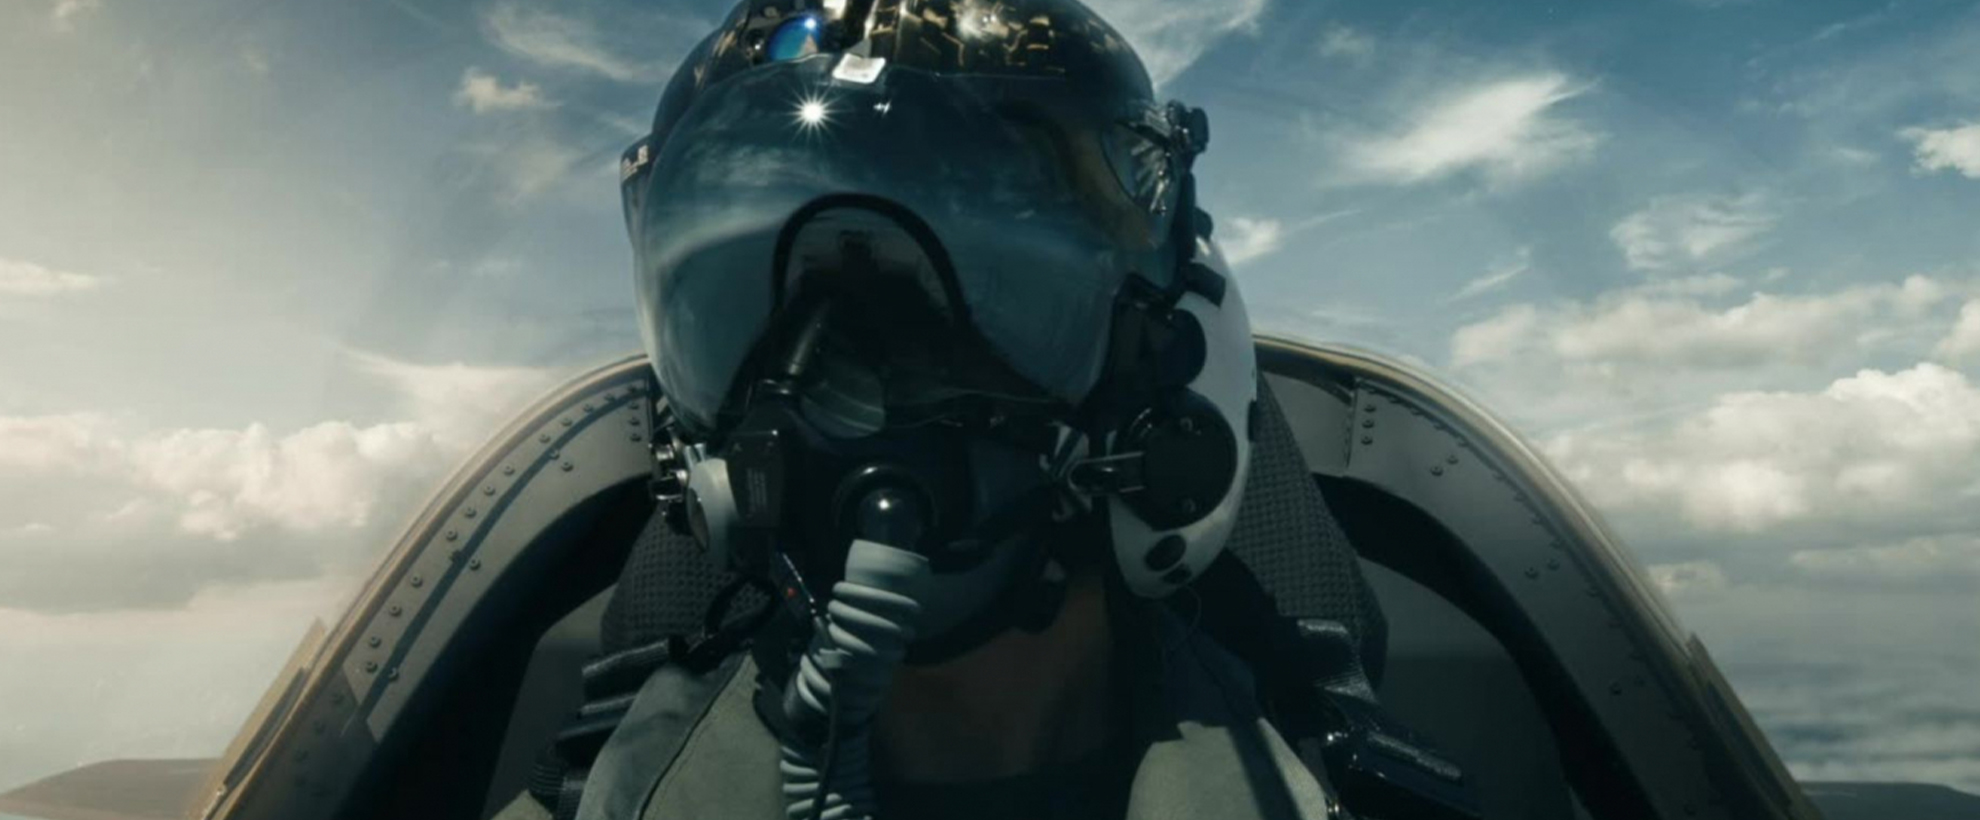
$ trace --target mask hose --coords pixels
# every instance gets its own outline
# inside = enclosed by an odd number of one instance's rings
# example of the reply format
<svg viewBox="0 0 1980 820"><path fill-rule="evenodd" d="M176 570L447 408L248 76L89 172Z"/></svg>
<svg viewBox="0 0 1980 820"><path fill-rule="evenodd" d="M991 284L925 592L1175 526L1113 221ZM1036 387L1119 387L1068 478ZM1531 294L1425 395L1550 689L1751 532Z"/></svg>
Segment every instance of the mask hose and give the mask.
<svg viewBox="0 0 1980 820"><path fill-rule="evenodd" d="M781 764L788 817L792 820L866 820L876 813L870 740L873 721L906 654L920 616L922 591L932 569L925 557L871 540L854 539L848 555L844 580L838 582L791 685L785 689L784 711L792 726L812 728L795 735L824 738L819 744L787 739L782 745Z"/></svg>

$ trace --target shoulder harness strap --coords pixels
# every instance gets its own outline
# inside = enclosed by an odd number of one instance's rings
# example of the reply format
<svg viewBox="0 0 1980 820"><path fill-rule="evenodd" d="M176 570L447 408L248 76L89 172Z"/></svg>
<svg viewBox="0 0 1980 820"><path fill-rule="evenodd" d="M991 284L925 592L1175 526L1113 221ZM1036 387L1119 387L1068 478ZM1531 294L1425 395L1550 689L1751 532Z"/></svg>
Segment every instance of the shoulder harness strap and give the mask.
<svg viewBox="0 0 1980 820"><path fill-rule="evenodd" d="M1267 716L1315 777L1335 789L1347 811L1377 817L1409 817L1424 820L1480 820L1478 805L1460 767L1381 707L1361 663L1360 641L1342 624L1331 620L1283 618L1275 602L1247 567L1232 554L1223 555L1194 584L1201 601L1200 623L1207 634L1255 670Z"/></svg>

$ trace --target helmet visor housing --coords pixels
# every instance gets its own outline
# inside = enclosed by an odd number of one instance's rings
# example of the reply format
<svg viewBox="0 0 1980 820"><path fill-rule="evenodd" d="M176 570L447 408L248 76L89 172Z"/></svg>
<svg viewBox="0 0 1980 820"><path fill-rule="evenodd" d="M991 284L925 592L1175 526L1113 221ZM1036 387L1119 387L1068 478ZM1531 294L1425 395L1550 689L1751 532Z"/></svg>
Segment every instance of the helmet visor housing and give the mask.
<svg viewBox="0 0 1980 820"><path fill-rule="evenodd" d="M654 134L626 153L624 201L634 251L642 337L675 415L691 430L717 430L753 357L788 305L791 244L806 217L838 204L873 204L921 240L963 324L1030 385L1071 406L1083 401L1101 376L1117 294L1131 276L1166 288L1178 261L1171 225L1182 181L1167 108L1157 105L1139 62L1109 27L1071 0L1021 2L880 4L857 51L820 50L812 30L770 31L751 48L748 23L760 15L747 5L688 62L663 99Z"/></svg>

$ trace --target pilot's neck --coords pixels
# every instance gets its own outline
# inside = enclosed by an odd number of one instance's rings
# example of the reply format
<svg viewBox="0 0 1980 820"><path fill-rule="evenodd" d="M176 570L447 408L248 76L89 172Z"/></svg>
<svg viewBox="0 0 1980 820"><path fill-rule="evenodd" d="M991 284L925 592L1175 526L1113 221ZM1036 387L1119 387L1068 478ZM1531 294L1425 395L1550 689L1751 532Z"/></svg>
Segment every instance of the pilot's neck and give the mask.
<svg viewBox="0 0 1980 820"><path fill-rule="evenodd" d="M888 702L876 722L875 744L884 779L920 783L965 782L1014 776L1087 757L1101 749L1118 728L1111 679L1116 662L1103 581L1095 574L1072 579L1060 614L1050 627L1036 635L1013 629L965 656L934 666L904 668L896 677Z"/></svg>

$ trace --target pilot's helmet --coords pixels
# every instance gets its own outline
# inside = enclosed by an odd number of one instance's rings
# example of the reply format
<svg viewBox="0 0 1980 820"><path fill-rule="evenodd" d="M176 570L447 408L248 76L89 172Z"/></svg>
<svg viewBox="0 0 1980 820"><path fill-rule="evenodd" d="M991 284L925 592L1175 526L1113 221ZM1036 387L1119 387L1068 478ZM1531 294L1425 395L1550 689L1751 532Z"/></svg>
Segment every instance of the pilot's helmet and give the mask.
<svg viewBox="0 0 1980 820"><path fill-rule="evenodd" d="M1118 32L1076 0L746 0L685 61L665 89L651 129L622 158L623 202L634 253L640 328L679 440L715 452L765 395L807 389L776 380L809 366L806 416L825 436L848 440L936 420L974 396L994 419L1043 413L1054 426L1030 462L1045 479L1105 517L1120 575L1137 594L1159 597L1185 584L1216 558L1234 522L1249 458L1257 376L1248 319L1194 196L1191 161L1208 143L1203 112L1157 99L1143 64Z"/></svg>

